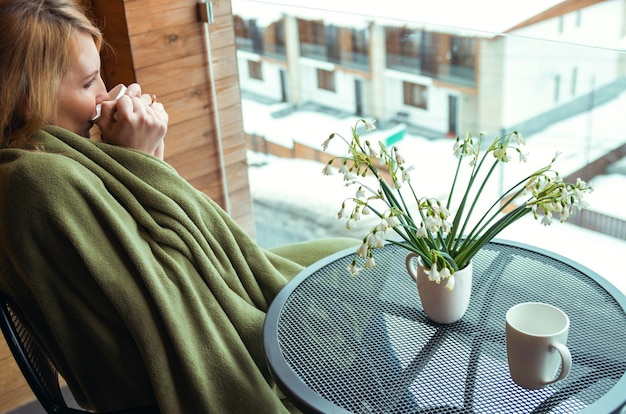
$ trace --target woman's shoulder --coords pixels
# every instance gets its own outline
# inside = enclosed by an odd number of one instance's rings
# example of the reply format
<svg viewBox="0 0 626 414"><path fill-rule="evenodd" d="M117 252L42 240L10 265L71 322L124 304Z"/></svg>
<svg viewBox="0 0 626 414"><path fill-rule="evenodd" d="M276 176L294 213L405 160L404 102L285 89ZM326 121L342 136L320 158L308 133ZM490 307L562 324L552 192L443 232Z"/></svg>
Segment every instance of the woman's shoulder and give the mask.
<svg viewBox="0 0 626 414"><path fill-rule="evenodd" d="M62 153L37 150L11 149L2 149L0 152L0 180L4 182L13 182L17 184L24 185L28 184L35 185L39 183L52 185L58 182L58 178L62 176L74 177L81 165Z"/></svg>
<svg viewBox="0 0 626 414"><path fill-rule="evenodd" d="M69 197L71 193L75 193L77 188L87 185L92 185L98 181L92 172L76 161L62 153L37 150L11 149L1 149L0 154L0 200L1 208L4 212L26 209L36 210L49 209L54 209L58 202Z"/></svg>

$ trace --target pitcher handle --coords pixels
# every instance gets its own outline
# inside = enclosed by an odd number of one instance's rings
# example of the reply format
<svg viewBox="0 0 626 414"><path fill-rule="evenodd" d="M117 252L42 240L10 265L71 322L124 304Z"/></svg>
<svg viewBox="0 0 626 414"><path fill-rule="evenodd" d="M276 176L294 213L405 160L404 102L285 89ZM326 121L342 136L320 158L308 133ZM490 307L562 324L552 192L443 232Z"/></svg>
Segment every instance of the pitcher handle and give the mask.
<svg viewBox="0 0 626 414"><path fill-rule="evenodd" d="M412 262L415 257L419 257L416 253L412 252L409 252L406 258L406 263L405 261L407 272L408 272L410 277L417 283L417 267L413 266Z"/></svg>

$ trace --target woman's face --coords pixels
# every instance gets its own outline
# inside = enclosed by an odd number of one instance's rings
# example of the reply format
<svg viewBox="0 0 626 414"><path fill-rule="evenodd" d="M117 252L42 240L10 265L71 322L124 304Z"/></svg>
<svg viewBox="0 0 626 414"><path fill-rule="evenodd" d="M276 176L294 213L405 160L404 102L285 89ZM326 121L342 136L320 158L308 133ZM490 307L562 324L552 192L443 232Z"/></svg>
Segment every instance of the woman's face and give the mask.
<svg viewBox="0 0 626 414"><path fill-rule="evenodd" d="M95 110L96 104L106 100L108 96L104 83L100 75L100 57L93 38L86 34L78 34L74 39L72 63L68 72L61 82L58 94L56 107L49 123L53 125L59 126L76 133L89 139L89 131L93 125L92 119L96 114Z"/></svg>

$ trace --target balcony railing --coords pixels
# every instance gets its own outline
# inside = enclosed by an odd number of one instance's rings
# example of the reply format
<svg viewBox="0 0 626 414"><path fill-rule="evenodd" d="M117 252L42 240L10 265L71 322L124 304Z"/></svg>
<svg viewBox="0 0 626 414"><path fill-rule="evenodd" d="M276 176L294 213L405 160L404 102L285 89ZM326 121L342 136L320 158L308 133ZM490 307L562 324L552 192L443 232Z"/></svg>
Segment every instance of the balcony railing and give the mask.
<svg viewBox="0 0 626 414"><path fill-rule="evenodd" d="M408 73L427 76L440 81L454 85L464 86L473 88L476 84L475 82L476 72L473 67L466 67L445 63L435 63L435 69L430 71L424 71L421 69L422 65L422 60L417 57L399 54L387 53L387 68Z"/></svg>

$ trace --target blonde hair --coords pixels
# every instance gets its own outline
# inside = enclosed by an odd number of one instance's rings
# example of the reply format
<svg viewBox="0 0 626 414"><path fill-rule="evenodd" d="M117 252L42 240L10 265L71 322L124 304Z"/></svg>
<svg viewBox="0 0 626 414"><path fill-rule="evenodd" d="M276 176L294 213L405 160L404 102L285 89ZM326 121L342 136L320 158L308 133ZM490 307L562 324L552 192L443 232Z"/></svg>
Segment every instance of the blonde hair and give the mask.
<svg viewBox="0 0 626 414"><path fill-rule="evenodd" d="M76 34L87 34L92 36L99 51L102 44L102 34L86 16L84 8L75 0L0 0L0 148L26 146L31 135L46 125L57 99L60 82L67 73L74 58L73 46Z"/></svg>

